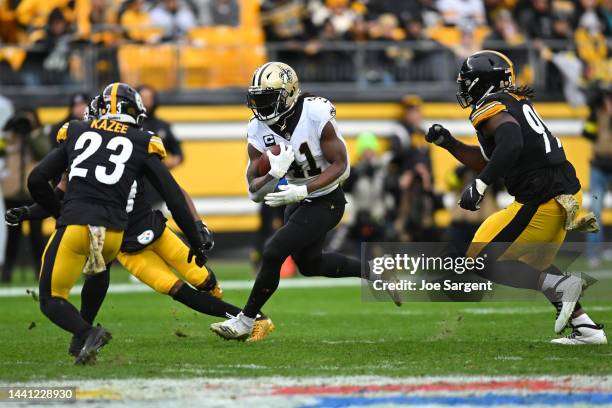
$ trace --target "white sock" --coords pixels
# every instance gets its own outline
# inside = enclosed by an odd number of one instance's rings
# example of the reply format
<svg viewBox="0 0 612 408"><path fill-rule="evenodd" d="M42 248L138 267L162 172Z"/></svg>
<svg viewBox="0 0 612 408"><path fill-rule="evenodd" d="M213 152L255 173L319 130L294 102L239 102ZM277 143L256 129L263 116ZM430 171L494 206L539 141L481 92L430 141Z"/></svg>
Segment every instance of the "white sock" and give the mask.
<svg viewBox="0 0 612 408"><path fill-rule="evenodd" d="M248 317L241 312L240 315L240 320L246 325L251 328L254 326L255 319L253 318Z"/></svg>
<svg viewBox="0 0 612 408"><path fill-rule="evenodd" d="M564 278L564 276L562 275L558 275L547 273L542 283L542 287L541 290L544 291L554 288L554 287L560 280Z"/></svg>
<svg viewBox="0 0 612 408"><path fill-rule="evenodd" d="M591 318L585 313L584 313L579 316L574 318L570 321L573 326L584 324L593 325L596 325L595 324Z"/></svg>

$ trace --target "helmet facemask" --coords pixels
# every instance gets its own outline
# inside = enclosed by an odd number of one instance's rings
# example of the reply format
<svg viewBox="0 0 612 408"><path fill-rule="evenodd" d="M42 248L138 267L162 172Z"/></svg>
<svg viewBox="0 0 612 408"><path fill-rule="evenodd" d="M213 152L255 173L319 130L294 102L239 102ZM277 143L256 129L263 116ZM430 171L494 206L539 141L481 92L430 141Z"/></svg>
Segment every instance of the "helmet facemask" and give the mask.
<svg viewBox="0 0 612 408"><path fill-rule="evenodd" d="M251 109L258 120L264 121L269 124L275 123L281 115L287 112L291 107L286 104L289 93L284 89L262 89L258 87L250 87L247 93L247 106Z"/></svg>

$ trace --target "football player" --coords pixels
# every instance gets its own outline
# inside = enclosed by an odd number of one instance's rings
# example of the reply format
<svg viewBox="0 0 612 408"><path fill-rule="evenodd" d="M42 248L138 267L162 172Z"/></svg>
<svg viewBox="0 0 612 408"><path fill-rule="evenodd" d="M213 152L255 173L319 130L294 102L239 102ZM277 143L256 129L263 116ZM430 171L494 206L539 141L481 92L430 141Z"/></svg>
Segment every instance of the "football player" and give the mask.
<svg viewBox="0 0 612 408"><path fill-rule="evenodd" d="M327 99L301 93L297 74L289 65L278 62L270 62L261 66L255 71L247 95L247 104L254 114L247 127L247 150L249 162L246 174L250 199L275 207L286 206L284 225L278 229L265 245L262 256L262 263L248 300L242 312L229 320L211 325L211 330L226 339L244 340L250 335L257 313L278 287L281 265L290 254L304 276L324 276L333 278L361 276L360 260L337 253L322 253L326 233L337 225L343 215L346 201L340 183L349 175L349 162L346 146L335 122L336 109ZM263 175L258 174L257 160L265 153L270 161L270 171ZM280 144L280 155L274 155L266 149ZM289 184L280 186L278 192L274 192L279 181L284 176ZM400 303L396 293L395 302Z"/></svg>
<svg viewBox="0 0 612 408"><path fill-rule="evenodd" d="M236 314L241 311L235 306L222 301L222 291L213 272L207 264L201 267L187 261L188 246L174 234L170 228L166 226L166 220L160 211L154 211L144 195L142 177L136 180L136 195L128 207L128 224L117 260L133 275L159 293L169 295L174 299L201 313L219 317ZM86 276L81 295L81 316L88 322L92 324L101 306L109 285L109 267L106 271L93 275ZM26 220L43 219L51 216L37 203L29 206L8 209L5 216L7 224L15 226ZM198 216L192 201L186 192L182 190L198 229L208 251L214 246L212 234ZM249 341L261 341L275 328L270 318L259 314ZM98 118L98 95L90 104L85 116L86 122ZM77 356L83 345L83 339L74 335L69 348L69 354ZM65 177L54 191L61 201L66 188ZM173 269L183 278L179 280L171 269ZM192 289L190 285L199 290Z"/></svg>
<svg viewBox="0 0 612 408"><path fill-rule="evenodd" d="M101 326L94 327L82 317L74 306L67 301L69 292L82 271L92 274L103 272L119 252L128 221L127 211L136 192L134 181L144 174L164 197L177 223L185 234L191 246L187 256L201 266L205 263L207 246L198 230L179 186L161 161L166 153L160 138L139 130L145 111L138 93L127 84L115 83L106 87L99 101L103 108L100 119L91 122L71 121L62 126L56 136L60 145L49 153L32 171L28 178L28 187L34 200L57 219L56 228L44 251L39 283L40 306L43 313L54 323L83 341L83 345L75 361L76 364L86 364L95 358L96 354L111 338L110 332ZM48 181L59 177L68 169L66 192L61 203Z"/></svg>
<svg viewBox="0 0 612 408"><path fill-rule="evenodd" d="M458 160L479 174L462 194L458 205L467 210L476 211L489 185L502 178L509 193L515 197L515 201L506 208L488 217L478 229L468 250L468 256L490 255L485 276L495 282L511 286L541 291L557 308L555 331L560 334L569 322L573 329L571 335L551 341L560 344L602 344L607 342L603 326L593 322L578 302L584 284L579 277L564 274L552 264L556 254L566 235L567 229L597 229L592 217L576 220L576 214L582 201L581 186L571 163L567 160L560 140L552 135L530 101L534 91L527 87L516 87L513 63L500 52L485 50L472 55L465 60L459 72L457 98L462 108L471 108L470 120L476 131L480 146L466 145L456 139L443 126L436 124L429 129L426 140L447 150Z"/></svg>

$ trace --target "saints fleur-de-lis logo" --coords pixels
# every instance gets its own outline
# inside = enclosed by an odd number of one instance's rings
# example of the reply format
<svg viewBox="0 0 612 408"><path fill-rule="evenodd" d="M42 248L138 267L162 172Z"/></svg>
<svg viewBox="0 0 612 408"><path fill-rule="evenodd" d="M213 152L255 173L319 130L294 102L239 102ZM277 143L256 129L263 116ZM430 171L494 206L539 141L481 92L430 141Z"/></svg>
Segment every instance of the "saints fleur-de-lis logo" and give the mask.
<svg viewBox="0 0 612 408"><path fill-rule="evenodd" d="M291 70L287 68L281 67L280 70L279 77L285 82L291 82L292 80L292 74Z"/></svg>

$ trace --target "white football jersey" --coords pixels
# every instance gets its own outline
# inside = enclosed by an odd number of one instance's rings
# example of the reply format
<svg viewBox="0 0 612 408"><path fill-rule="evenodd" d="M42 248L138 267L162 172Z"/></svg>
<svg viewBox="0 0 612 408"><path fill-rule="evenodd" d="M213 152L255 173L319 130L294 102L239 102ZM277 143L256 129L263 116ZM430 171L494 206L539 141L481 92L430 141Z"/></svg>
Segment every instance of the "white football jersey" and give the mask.
<svg viewBox="0 0 612 408"><path fill-rule="evenodd" d="M289 184L304 185L317 178L330 164L325 158L322 151L320 140L322 130L327 123L331 122L340 140L347 146L338 129L335 119L336 110L332 103L326 99L319 97L305 97L301 114L297 125L291 136L287 139L276 133L264 122L254 118L248 123L247 138L248 143L262 153L274 145L287 144L292 146L295 153L295 161L285 176ZM312 198L326 195L338 187L339 183L348 177L350 165L347 165L347 171L337 180L325 187L309 194L307 198Z"/></svg>

